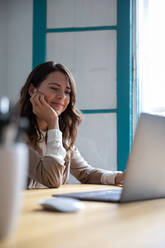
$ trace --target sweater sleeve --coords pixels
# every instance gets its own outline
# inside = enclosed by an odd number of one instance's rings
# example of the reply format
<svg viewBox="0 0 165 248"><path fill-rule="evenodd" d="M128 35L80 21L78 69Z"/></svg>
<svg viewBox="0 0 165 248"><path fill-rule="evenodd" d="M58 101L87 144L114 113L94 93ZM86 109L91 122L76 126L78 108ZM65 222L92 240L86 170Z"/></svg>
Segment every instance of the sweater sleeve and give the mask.
<svg viewBox="0 0 165 248"><path fill-rule="evenodd" d="M73 152L72 150L71 163L71 172L80 182L84 183L103 184L115 184L115 177L118 172L116 171L113 172L113 171L104 170L104 169L95 168L88 164L81 155L78 149L74 148Z"/></svg>
<svg viewBox="0 0 165 248"><path fill-rule="evenodd" d="M62 132L60 130L56 129L50 129L52 130L48 130L47 135L47 141L46 152L45 156L49 156L54 158L60 163L58 164L64 165L65 161L64 160L66 155L66 151L63 146L62 143Z"/></svg>
<svg viewBox="0 0 165 248"><path fill-rule="evenodd" d="M115 185L115 179L116 175L120 172L118 171L105 171L105 174L104 172L101 178L101 183L107 185L112 185L110 184Z"/></svg>
<svg viewBox="0 0 165 248"><path fill-rule="evenodd" d="M46 152L44 156L43 156L37 151L34 148L30 147L29 148L30 159L29 164L29 178L33 179L35 181L48 187L58 187L62 184L63 180L63 175L65 168L64 161L66 154L66 152L62 144L62 133L58 130L53 129L55 130L49 130L48 133Z"/></svg>

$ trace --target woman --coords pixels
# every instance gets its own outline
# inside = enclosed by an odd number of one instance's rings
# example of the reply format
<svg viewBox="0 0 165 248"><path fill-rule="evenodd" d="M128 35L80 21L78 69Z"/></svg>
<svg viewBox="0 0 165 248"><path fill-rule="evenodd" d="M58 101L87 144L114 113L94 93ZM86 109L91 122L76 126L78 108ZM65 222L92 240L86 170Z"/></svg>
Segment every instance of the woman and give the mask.
<svg viewBox="0 0 165 248"><path fill-rule="evenodd" d="M81 121L81 116L75 105L76 99L75 83L72 74L65 66L51 62L46 62L35 67L28 77L21 91L19 102L20 116L26 117L29 121L29 127L27 131L28 144L30 153L30 159L28 184L28 188L53 187L58 187L62 184L66 183L69 177L70 171L81 183L108 184L121 184L123 179L123 173L116 171L112 172L94 168L87 163L80 154L78 150L74 147L76 141L77 129Z"/></svg>

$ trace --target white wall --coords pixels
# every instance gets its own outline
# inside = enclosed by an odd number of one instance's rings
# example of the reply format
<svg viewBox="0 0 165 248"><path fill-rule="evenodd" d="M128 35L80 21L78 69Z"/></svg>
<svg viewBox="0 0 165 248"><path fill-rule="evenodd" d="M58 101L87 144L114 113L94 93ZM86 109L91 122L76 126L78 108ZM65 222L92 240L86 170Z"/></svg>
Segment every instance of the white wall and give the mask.
<svg viewBox="0 0 165 248"><path fill-rule="evenodd" d="M6 95L7 91L7 58L8 54L7 43L8 40L7 23L8 12L7 7L7 1L3 0L1 1L0 2L0 97L4 95Z"/></svg>
<svg viewBox="0 0 165 248"><path fill-rule="evenodd" d="M0 97L7 95L13 102L17 101L20 89L24 83L28 75L32 68L32 25L33 17L32 12L33 8L33 0L0 0L0 29L1 31L0 48Z"/></svg>

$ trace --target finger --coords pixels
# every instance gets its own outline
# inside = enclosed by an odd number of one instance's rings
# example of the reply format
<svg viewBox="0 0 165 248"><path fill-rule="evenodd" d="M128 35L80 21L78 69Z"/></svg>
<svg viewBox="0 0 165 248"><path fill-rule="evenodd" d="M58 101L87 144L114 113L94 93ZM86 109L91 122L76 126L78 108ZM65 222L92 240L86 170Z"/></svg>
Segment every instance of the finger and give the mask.
<svg viewBox="0 0 165 248"><path fill-rule="evenodd" d="M37 95L37 93L33 93L31 97L30 96L30 101L34 101L34 99Z"/></svg>
<svg viewBox="0 0 165 248"><path fill-rule="evenodd" d="M37 97L38 103L39 105L43 105L42 99L42 95L40 94L38 94L38 99Z"/></svg>
<svg viewBox="0 0 165 248"><path fill-rule="evenodd" d="M31 101L33 108L33 110L34 108L36 112L37 109L38 108L41 106L41 103L40 103L38 94L36 94L32 97L31 97L30 101Z"/></svg>
<svg viewBox="0 0 165 248"><path fill-rule="evenodd" d="M33 99L36 105L40 106L41 104L40 97L42 97L38 94L36 94Z"/></svg>
<svg viewBox="0 0 165 248"><path fill-rule="evenodd" d="M43 94L40 90L40 89L35 88L31 97L37 97L35 96Z"/></svg>
<svg viewBox="0 0 165 248"><path fill-rule="evenodd" d="M33 105L34 104L34 95L30 97L30 101Z"/></svg>
<svg viewBox="0 0 165 248"><path fill-rule="evenodd" d="M47 96L43 93L45 92L43 92L39 89L38 88L38 93L44 96L44 100L47 102L48 102L47 100Z"/></svg>
<svg viewBox="0 0 165 248"><path fill-rule="evenodd" d="M44 95L42 94L41 93L40 99L41 103L48 106L49 105L46 100Z"/></svg>

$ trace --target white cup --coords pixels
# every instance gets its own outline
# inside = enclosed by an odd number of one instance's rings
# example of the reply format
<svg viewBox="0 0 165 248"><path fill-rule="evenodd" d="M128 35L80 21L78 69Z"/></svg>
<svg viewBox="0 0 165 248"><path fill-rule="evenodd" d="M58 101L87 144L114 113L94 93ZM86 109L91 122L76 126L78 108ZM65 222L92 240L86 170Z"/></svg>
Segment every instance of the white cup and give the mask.
<svg viewBox="0 0 165 248"><path fill-rule="evenodd" d="M15 143L17 144L3 146L2 144L0 147L0 240L6 237L9 235L16 229L21 211L23 191L25 187L26 183L28 163L28 149L26 145L22 143Z"/></svg>

